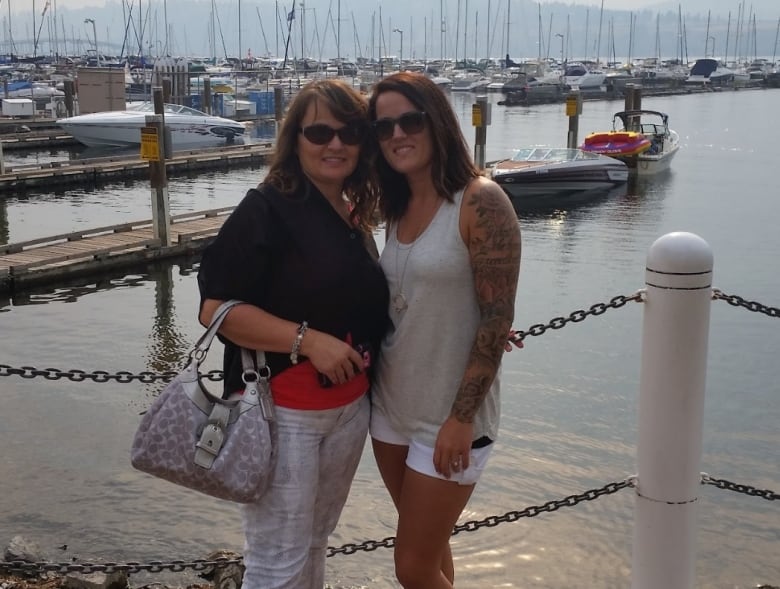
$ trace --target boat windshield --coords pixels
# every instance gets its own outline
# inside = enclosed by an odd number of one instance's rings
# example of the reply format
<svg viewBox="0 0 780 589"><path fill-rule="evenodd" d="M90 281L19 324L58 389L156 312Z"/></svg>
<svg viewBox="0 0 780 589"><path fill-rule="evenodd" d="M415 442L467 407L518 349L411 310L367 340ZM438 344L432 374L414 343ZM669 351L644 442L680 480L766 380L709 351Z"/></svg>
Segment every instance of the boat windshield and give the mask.
<svg viewBox="0 0 780 589"><path fill-rule="evenodd" d="M574 148L529 147L516 150L511 161L568 161L598 159L599 154L587 152Z"/></svg>
<svg viewBox="0 0 780 589"><path fill-rule="evenodd" d="M164 106L164 114L179 114L195 116L209 116L205 113L186 106L166 103ZM138 112L147 112L154 115L154 104L151 102L143 102L128 106L127 110L137 111Z"/></svg>

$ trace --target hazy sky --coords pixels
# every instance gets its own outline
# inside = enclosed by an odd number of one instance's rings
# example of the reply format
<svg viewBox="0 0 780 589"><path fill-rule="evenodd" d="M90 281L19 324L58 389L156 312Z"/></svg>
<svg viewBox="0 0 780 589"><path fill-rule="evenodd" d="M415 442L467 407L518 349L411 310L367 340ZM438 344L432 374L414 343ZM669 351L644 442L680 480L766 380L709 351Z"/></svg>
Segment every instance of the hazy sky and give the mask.
<svg viewBox="0 0 780 589"><path fill-rule="evenodd" d="M679 3L686 11L686 4L693 2L689 0L640 0L603 0L604 4L605 9L618 10L639 10L645 8L652 9L659 6L674 7ZM710 0L705 3L699 1L695 2L697 6L706 6L714 12L722 12L735 11L740 0ZM106 0L50 0L56 2L57 8L71 8L102 7L106 5ZM46 0L5 0L10 3L14 12L27 11L33 2L36 6L36 10L40 12L45 4ZM566 5L593 6L600 6L602 0L540 0L542 4L549 4L555 2ZM774 7L779 11L776 0L755 0L751 3L758 12L762 6L766 11ZM252 4L254 0L245 0L248 6ZM344 0L348 4L358 0ZM377 1L377 6L384 3ZM163 0L154 0L159 3ZM265 0L266 3L273 0ZM1 9L5 11L5 5ZM367 0L360 0L361 3ZM430 0L433 4L435 0Z"/></svg>
<svg viewBox="0 0 780 589"><path fill-rule="evenodd" d="M614 9L635 10L643 8L650 8L662 4L668 4L670 0L604 0L605 9ZM105 6L107 0L51 0L56 3L58 8L72 8L101 7ZM37 10L42 10L46 0L10 0L13 12L28 10L25 6L30 6L34 2ZM711 0L709 3L714 10L728 10L737 5L738 0ZM600 6L602 0L570 0L563 3L585 6ZM561 0L541 0L542 4L548 4L555 1L561 4ZM247 4L251 4L251 0L247 0Z"/></svg>

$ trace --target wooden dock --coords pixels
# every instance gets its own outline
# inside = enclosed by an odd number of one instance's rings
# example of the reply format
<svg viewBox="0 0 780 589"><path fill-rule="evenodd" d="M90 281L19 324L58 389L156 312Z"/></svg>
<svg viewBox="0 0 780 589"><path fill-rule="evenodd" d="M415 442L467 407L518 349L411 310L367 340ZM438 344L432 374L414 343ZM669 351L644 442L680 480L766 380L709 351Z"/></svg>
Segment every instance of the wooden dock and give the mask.
<svg viewBox="0 0 780 589"><path fill-rule="evenodd" d="M55 147L61 147L81 144L70 135L61 130L52 129L50 130L31 131L26 133L12 133L4 135L0 135L0 141L3 151L35 150L48 149Z"/></svg>
<svg viewBox="0 0 780 589"><path fill-rule="evenodd" d="M42 187L48 190L54 185L59 186L70 184L99 184L110 180L149 177L149 162L141 159L139 154L125 154L105 157L9 167L5 168L5 174L0 175L0 194L25 190L31 188ZM268 142L236 145L217 148L174 152L172 157L166 160L166 169L169 177L191 173L197 171L264 164L273 151L272 143Z"/></svg>
<svg viewBox="0 0 780 589"><path fill-rule="evenodd" d="M137 265L153 260L191 254L201 251L214 237L233 208L228 207L172 216L170 247L162 246L159 239L155 238L152 220L126 223L84 231L65 234L12 244L0 245L0 293L16 293L35 286L60 282L71 278L95 275L118 268Z"/></svg>

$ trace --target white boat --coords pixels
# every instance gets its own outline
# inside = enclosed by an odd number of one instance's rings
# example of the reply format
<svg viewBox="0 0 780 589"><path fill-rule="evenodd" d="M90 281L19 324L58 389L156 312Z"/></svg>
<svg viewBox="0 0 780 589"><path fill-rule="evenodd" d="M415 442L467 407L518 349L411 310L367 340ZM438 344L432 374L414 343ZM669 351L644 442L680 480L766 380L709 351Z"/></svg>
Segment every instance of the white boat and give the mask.
<svg viewBox="0 0 780 589"><path fill-rule="evenodd" d="M88 146L99 146L128 147L139 146L141 142L141 134L140 129L146 125L146 116L155 114L153 103L145 102L128 108L123 111L110 111L80 115L56 120L58 125L80 142ZM164 113L165 125L170 130L173 150L183 149L220 146L232 142L245 133L245 126L241 123L228 119L209 115L188 107L174 104L165 104Z"/></svg>
<svg viewBox="0 0 780 589"><path fill-rule="evenodd" d="M491 176L511 198L520 199L537 196L552 196L576 192L606 190L628 181L629 171L625 163L613 158L572 148L544 147L537 146L517 149L511 158L497 162L491 166Z"/></svg>
<svg viewBox="0 0 780 589"><path fill-rule="evenodd" d="M641 153L627 156L613 156L625 162L630 170L639 175L651 175L668 169L680 146L678 133L669 128L668 115L662 112L650 110L630 110L616 113L613 117L613 131L620 131L639 132L650 140L651 146Z"/></svg>
<svg viewBox="0 0 780 589"><path fill-rule="evenodd" d="M719 60L710 58L702 58L696 60L685 80L686 84L708 85L717 87L722 86L744 85L749 77L746 73L742 73L738 76L734 70L728 67Z"/></svg>

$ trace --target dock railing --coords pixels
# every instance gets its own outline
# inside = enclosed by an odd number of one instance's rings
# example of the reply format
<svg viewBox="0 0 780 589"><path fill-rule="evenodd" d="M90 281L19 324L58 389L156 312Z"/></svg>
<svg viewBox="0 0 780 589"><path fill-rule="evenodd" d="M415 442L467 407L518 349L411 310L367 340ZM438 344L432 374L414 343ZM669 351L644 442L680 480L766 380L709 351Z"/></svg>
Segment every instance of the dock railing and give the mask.
<svg viewBox="0 0 780 589"><path fill-rule="evenodd" d="M644 306L640 383L637 473L599 488L496 516L456 525L453 534L489 527L574 506L631 487L636 494L632 556L632 589L694 589L695 579L697 508L700 490L704 484L771 501L780 500L778 492L716 478L700 471L710 310L713 300L721 300L738 307L779 319L780 309L712 289L713 255L708 243L693 233L677 232L664 235L652 244L647 257L645 287L630 296L617 296L608 301L514 333L512 338L516 343L625 306L629 302L642 302ZM156 572L223 567L242 562L240 557L205 560L117 564L25 562L0 562L0 572L34 573L39 572ZM170 380L176 373L83 371L25 366L16 368L0 363L0 376L17 376L27 379L41 377L51 380L65 378L74 381L155 383ZM328 548L327 557L393 547L394 537ZM223 380L222 371L214 370L202 376L210 381Z"/></svg>

